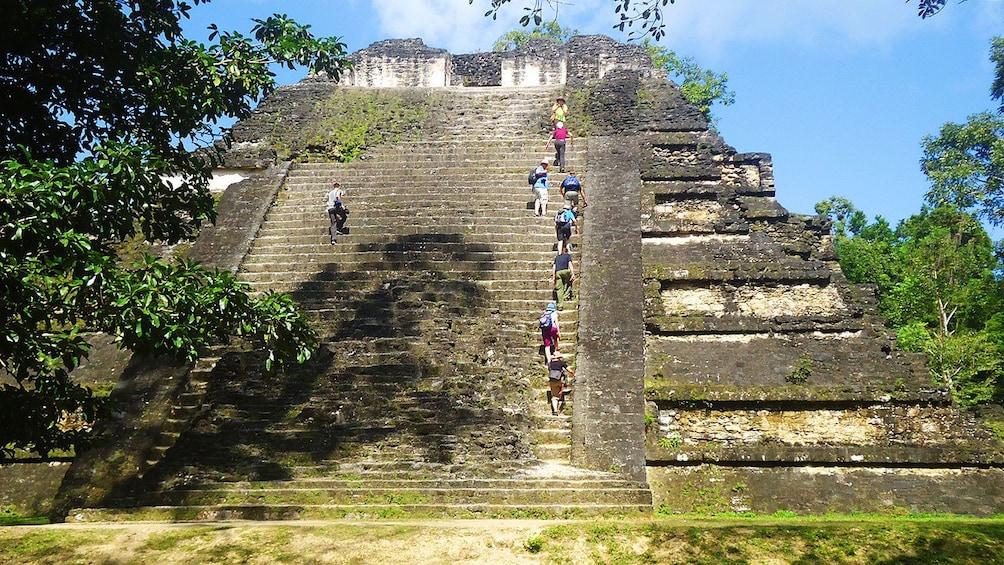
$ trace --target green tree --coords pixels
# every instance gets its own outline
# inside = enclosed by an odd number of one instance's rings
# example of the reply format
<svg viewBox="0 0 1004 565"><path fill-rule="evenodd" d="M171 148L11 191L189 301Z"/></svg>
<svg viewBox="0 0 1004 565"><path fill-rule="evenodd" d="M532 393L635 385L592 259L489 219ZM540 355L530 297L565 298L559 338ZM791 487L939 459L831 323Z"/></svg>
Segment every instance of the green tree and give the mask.
<svg viewBox="0 0 1004 565"><path fill-rule="evenodd" d="M923 139L924 156L921 161L922 170L931 182L932 187L925 197L932 205L950 204L975 213L994 225L1004 225L1004 119L989 112L983 112L969 117L965 124L947 123L943 125L937 137L927 136Z"/></svg>
<svg viewBox="0 0 1004 565"><path fill-rule="evenodd" d="M528 31L518 30L512 30L504 34L497 39L493 46L493 51L511 51L516 50L522 47L530 40L536 38L546 38L553 39L562 43L566 42L572 37L578 34L577 30L570 28L563 27L554 21L548 21L537 25Z"/></svg>
<svg viewBox="0 0 1004 565"><path fill-rule="evenodd" d="M816 210L833 218L843 218L845 227L837 228L834 241L842 269L851 282L875 284L879 310L897 332L902 349L926 353L933 379L951 388L960 404L966 406L1001 398L998 387L1004 368L1000 359L1004 350L1004 316L998 315L1004 302L1004 288L994 275L1002 266L990 238L975 217L954 207L923 208L921 212L902 222L893 231L881 216L870 224L861 225L862 214L846 199L834 198L817 204Z"/></svg>
<svg viewBox="0 0 1004 565"><path fill-rule="evenodd" d="M994 37L991 41L990 59L995 65L995 76L991 86L991 98L999 102L998 114L1004 113L1004 37Z"/></svg>
<svg viewBox="0 0 1004 565"><path fill-rule="evenodd" d="M641 43L648 51L655 68L664 71L670 79L678 83L685 98L699 108L713 128L718 123L711 111L711 107L715 102L727 107L735 102L735 93L727 88L728 75L701 68L692 57L680 57L675 52L664 47L652 44L647 38Z"/></svg>
<svg viewBox="0 0 1004 565"><path fill-rule="evenodd" d="M933 185L925 197L931 205L951 204L975 214L996 226L1004 225L1004 119L1000 115L1004 110L1004 38L996 37L991 40L990 58L995 64L995 78L991 86L991 98L1000 102L997 114L983 112L969 116L964 124L945 123L937 136L926 136L922 142L924 153L920 166Z"/></svg>
<svg viewBox="0 0 1004 565"><path fill-rule="evenodd" d="M121 346L145 354L168 354L195 360L201 347L235 335L261 346L269 366L308 359L316 341L312 330L289 296L274 294L254 297L233 276L184 261L178 263L147 256L129 265L118 256L121 243L135 239L172 244L193 237L205 222L215 220L214 201L206 186L216 157L212 151L190 152L191 147L211 146L221 133L215 123L225 116L243 117L275 86L270 64L304 65L337 78L345 66L344 45L336 39L315 39L306 27L279 15L255 22L251 37L214 29L208 46L184 38L179 24L192 7L181 0L77 0L73 2L27 1L7 3L4 54L0 61L0 269L0 320L0 453L22 448L43 454L83 442L83 432L59 427L68 415L92 422L104 404L68 375L88 355L87 331L104 331L116 336Z"/></svg>

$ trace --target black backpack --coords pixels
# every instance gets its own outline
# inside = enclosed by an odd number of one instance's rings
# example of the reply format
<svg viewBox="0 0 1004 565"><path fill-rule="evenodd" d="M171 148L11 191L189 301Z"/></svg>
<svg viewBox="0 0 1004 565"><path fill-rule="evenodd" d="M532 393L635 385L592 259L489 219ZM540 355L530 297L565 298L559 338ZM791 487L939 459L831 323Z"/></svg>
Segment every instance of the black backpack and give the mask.
<svg viewBox="0 0 1004 565"><path fill-rule="evenodd" d="M531 187L532 186L536 183L537 179L536 169L533 169L529 174L528 179L528 183Z"/></svg>

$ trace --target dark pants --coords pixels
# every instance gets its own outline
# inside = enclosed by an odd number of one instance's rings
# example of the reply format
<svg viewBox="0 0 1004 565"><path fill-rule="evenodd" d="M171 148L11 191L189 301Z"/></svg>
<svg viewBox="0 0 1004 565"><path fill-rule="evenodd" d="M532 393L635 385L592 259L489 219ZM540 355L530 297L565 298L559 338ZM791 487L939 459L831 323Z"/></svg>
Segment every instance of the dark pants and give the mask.
<svg viewBox="0 0 1004 565"><path fill-rule="evenodd" d="M556 236L559 243L567 248L568 243L572 235L572 226L571 222L567 222L561 225L556 225ZM559 245L559 252L562 248Z"/></svg>
<svg viewBox="0 0 1004 565"><path fill-rule="evenodd" d="M329 230L330 238L333 242L336 238L336 235L341 231L347 219L347 216L343 209L331 208L328 212L330 224Z"/></svg>
<svg viewBox="0 0 1004 565"><path fill-rule="evenodd" d="M561 172L564 172L566 165L565 156L566 144L566 140L554 140L555 156L555 163L559 168Z"/></svg>

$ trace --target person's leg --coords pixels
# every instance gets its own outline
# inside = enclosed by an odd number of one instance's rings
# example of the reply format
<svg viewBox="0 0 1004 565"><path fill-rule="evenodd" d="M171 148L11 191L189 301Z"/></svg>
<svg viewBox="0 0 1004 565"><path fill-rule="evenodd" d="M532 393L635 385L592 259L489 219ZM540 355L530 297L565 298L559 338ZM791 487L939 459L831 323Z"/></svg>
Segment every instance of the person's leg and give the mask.
<svg viewBox="0 0 1004 565"><path fill-rule="evenodd" d="M329 226L330 243L336 243L337 227L337 219L336 214L333 209L328 211L330 225Z"/></svg>
<svg viewBox="0 0 1004 565"><path fill-rule="evenodd" d="M565 271L558 271L556 274L556 279L555 298L557 306L559 310L563 309L563 304L565 299L564 284L564 280L562 275Z"/></svg>
<svg viewBox="0 0 1004 565"><path fill-rule="evenodd" d="M565 159L565 153L566 145L564 141L555 142L556 158L559 168L559 172L565 172L566 168Z"/></svg>
<svg viewBox="0 0 1004 565"><path fill-rule="evenodd" d="M559 401L560 401L562 385L560 380L549 380L549 393L552 415L557 415L559 408Z"/></svg>
<svg viewBox="0 0 1004 565"><path fill-rule="evenodd" d="M562 305L563 301L571 299L571 271L566 269L557 272L558 286L557 299L559 307Z"/></svg>
<svg viewBox="0 0 1004 565"><path fill-rule="evenodd" d="M579 192L570 190L565 192L565 202L571 205L574 212L578 206L579 202Z"/></svg>
<svg viewBox="0 0 1004 565"><path fill-rule="evenodd" d="M543 345L545 360L545 365L549 364L551 360L551 355L553 347L553 343L550 334L550 330L543 330L542 333Z"/></svg>

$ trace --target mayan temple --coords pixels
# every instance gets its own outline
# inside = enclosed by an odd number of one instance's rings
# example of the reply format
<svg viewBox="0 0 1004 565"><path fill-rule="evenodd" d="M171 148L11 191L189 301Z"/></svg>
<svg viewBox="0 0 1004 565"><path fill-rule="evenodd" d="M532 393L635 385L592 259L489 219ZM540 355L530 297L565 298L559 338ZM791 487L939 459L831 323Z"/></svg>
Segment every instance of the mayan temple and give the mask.
<svg viewBox="0 0 1004 565"><path fill-rule="evenodd" d="M654 72L644 48L597 36L577 36L564 44L538 39L519 51L454 55L416 39L382 41L351 55L355 68L338 82L316 75L277 91L236 127L218 178L235 179L220 196L218 225L203 231L188 256L235 274L256 292L288 291L315 322L323 346L309 363L274 376L263 372L259 355L237 343L218 345L193 366L101 353L81 370L82 378L113 379L122 410L99 430L100 442L73 461L46 469L53 516L69 521L139 519L280 519L420 516L527 517L730 512L941 512L988 515L1004 512L1004 442L978 418L955 407L948 392L934 385L921 356L901 352L876 313L873 289L848 283L836 261L827 218L789 213L776 197L770 154L738 151L727 144L675 85ZM569 101L569 169L579 172L589 203L572 243L577 274L573 301L560 312L563 354L576 368L574 393L565 414L551 415L536 318L552 296L551 267L556 248L553 220L533 216L526 173L551 153L545 150L551 104L560 94ZM346 189L350 232L330 246L324 196L336 180ZM552 188L565 177L553 170Z"/></svg>

